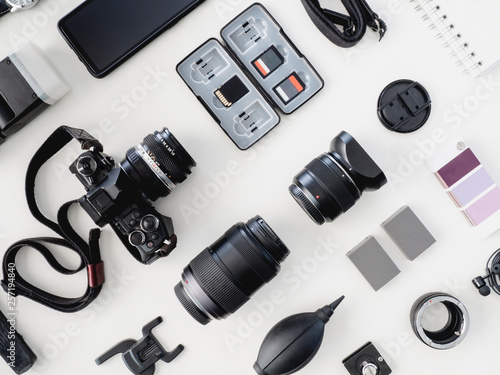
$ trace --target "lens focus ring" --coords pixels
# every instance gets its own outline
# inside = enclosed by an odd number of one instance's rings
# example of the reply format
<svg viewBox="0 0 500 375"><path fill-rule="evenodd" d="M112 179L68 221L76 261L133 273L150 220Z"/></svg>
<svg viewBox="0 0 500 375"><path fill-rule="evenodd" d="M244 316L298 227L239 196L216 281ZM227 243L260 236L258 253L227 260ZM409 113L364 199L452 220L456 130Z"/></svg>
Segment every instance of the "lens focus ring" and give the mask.
<svg viewBox="0 0 500 375"><path fill-rule="evenodd" d="M259 256L251 245L246 238L240 235L238 235L229 237L229 241L231 244L240 254L246 261L252 269L258 271L257 275L264 281L268 281L274 277L275 271L265 262L263 258Z"/></svg>
<svg viewBox="0 0 500 375"><path fill-rule="evenodd" d="M274 278L280 270L280 265L290 252L285 245L260 216L256 216L245 223L240 222L232 226L218 239L192 260L183 270L181 282L175 286L176 295L182 304L192 317L202 324L206 324L213 319L223 319L233 313L249 300L251 296L267 282Z"/></svg>
<svg viewBox="0 0 500 375"><path fill-rule="evenodd" d="M340 169L334 165L330 166L326 165L324 160L321 159L324 157L315 159L310 163L307 166L311 174L313 174L325 187L331 193L333 198L341 208L343 212L345 212L354 205L356 200L349 191L339 175L335 172L334 168L338 170L338 172L342 173Z"/></svg>
<svg viewBox="0 0 500 375"><path fill-rule="evenodd" d="M164 128L161 132L155 132L146 136L142 143L128 150L125 158L121 163L122 169L149 200L154 201L161 197L166 197L174 189L176 185L184 181L191 172L196 163L168 129Z"/></svg>
<svg viewBox="0 0 500 375"><path fill-rule="evenodd" d="M216 304L220 305L223 309L231 313L235 311L249 299L244 293L239 290L236 286L224 273L219 266L214 260L207 248L191 261L191 268L200 285Z"/></svg>
<svg viewBox="0 0 500 375"><path fill-rule="evenodd" d="M174 183L178 183L183 182L186 178L185 174L181 170L178 166L173 159L171 154L164 150L158 143L153 135L149 133L144 139L144 143L150 150L153 154L155 159L159 165L160 168L172 179Z"/></svg>

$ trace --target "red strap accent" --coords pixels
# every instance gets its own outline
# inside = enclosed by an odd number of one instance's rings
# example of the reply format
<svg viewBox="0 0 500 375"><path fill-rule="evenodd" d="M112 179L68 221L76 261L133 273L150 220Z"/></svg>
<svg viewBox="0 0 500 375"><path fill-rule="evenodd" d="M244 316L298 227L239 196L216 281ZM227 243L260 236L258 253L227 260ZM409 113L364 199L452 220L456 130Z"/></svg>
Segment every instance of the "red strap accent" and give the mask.
<svg viewBox="0 0 500 375"><path fill-rule="evenodd" d="M88 272L89 282L89 286L92 288L96 288L104 283L105 281L104 269L103 262L101 262L97 264L92 264L87 266Z"/></svg>

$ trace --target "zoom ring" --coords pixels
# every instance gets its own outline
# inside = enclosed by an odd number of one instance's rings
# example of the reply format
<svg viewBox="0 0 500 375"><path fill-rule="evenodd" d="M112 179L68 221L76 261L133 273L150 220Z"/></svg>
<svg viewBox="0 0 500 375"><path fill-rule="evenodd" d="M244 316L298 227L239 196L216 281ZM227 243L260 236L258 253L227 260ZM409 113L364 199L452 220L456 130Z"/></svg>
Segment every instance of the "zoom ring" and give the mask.
<svg viewBox="0 0 500 375"><path fill-rule="evenodd" d="M227 311L231 313L235 312L239 307L249 300L247 296L237 288L235 284L226 276L212 257L207 248L191 261L191 269L199 284L209 297L217 304Z"/></svg>
<svg viewBox="0 0 500 375"><path fill-rule="evenodd" d="M260 278L266 282L269 282L276 274L275 270L274 270L258 255L254 249L243 236L239 235L229 237L229 241L234 248L237 249L241 256L244 258L255 273Z"/></svg>

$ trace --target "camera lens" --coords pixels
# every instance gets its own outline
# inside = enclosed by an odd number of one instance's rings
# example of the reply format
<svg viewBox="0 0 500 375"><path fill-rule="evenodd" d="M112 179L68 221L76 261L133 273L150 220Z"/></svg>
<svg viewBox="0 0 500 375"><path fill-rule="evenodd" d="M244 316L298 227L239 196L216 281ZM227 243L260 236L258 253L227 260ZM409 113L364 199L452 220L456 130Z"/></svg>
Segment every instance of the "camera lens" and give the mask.
<svg viewBox="0 0 500 375"><path fill-rule="evenodd" d="M246 224L238 223L230 228L226 233L192 260L182 273L182 280L174 289L177 297L187 311L201 324L206 324L213 319L223 319L233 313L246 303L255 292L276 276L280 269L280 264L289 255L289 250L280 239L259 215L249 220Z"/></svg>
<svg viewBox="0 0 500 375"><path fill-rule="evenodd" d="M330 152L325 153L314 159L298 174L294 178L289 190L292 196L313 221L320 225L326 221L330 222L353 206L365 190L377 190L387 182L386 178L383 172L351 135L346 132L342 132L331 141Z"/></svg>
<svg viewBox="0 0 500 375"><path fill-rule="evenodd" d="M191 172L196 163L193 159L167 128L164 128L161 132L157 131L145 137L142 143L127 151L125 160L121 164L122 168L150 200L154 201L160 197L165 197L171 192L176 185L184 181Z"/></svg>

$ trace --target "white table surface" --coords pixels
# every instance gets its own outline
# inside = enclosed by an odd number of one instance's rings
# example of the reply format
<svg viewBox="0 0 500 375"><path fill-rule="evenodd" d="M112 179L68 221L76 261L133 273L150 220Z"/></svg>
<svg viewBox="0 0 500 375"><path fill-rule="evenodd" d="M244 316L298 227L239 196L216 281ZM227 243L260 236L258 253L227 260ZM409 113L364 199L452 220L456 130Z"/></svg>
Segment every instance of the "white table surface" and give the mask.
<svg viewBox="0 0 500 375"><path fill-rule="evenodd" d="M106 78L101 80L93 79L57 32L56 23L80 1L43 0L31 11L3 16L0 23L0 56L6 56L22 38L30 40L42 48L72 86L71 92L0 146L0 253L20 238L53 234L29 214L23 190L26 168L35 150L60 124L84 128L102 140L106 152L120 161L128 148L140 142L149 133L167 125L198 163L192 174L170 196L155 203L157 210L172 217L180 241L172 255L150 266L142 266L132 258L109 227L104 228L101 245L107 280L98 299L83 311L73 314L59 313L22 297L17 299L17 327L39 358L29 374L128 374L119 356L97 368L93 359L123 338L139 339L142 326L159 315L165 321L153 331L168 351L181 342L187 349L170 364L158 363L156 374L254 374L252 367L265 334L280 319L298 312L313 311L344 294L346 298L326 328L323 344L314 360L300 374L348 374L340 361L370 339L379 348L396 375L495 373L494 360L498 352L498 339L500 299L496 294L483 299L469 281L483 272L487 258L499 245L500 231L483 240L474 234L423 162L424 154L432 154L441 142L462 135L496 181L500 181L498 159L500 68L477 79L463 73L407 0L371 0L370 4L388 24L388 32L380 44L371 30L357 47L344 50L330 43L311 23L299 1L261 0L326 81L324 89L298 111L282 118L281 124L247 152L238 150L191 93L174 70L177 63L208 38L217 37L223 26L253 2L248 0L209 0ZM177 300L172 289L189 261L236 222L247 220L257 214L261 214L292 251L278 276L230 318L202 326L190 317ZM343 129L351 133L389 176L389 183L379 191L366 193L350 211L332 223L316 226L286 192L294 175L309 161L328 149L330 140ZM412 332L408 318L411 305L422 294L434 291L448 292L463 301L471 315L471 328L465 340L453 350L439 351L426 347ZM389 132L380 123L375 112L378 95L389 82L403 78L417 80L427 88L433 100L430 120L420 131L406 135ZM85 190L66 168L80 152L75 141L42 169L37 181L39 205L52 218L62 202L81 196ZM403 256L379 225L403 205L409 205L438 241L412 263ZM376 293L344 254L370 234L375 236L400 268L401 274ZM86 273L65 277L52 270L39 255L28 249L18 259L20 272L41 287L65 296L78 296L85 289ZM72 212L75 227L83 234L94 224L79 207ZM77 258L59 249L56 254L66 265L77 265ZM0 308L5 311L8 297L0 295ZM1 361L0 374L11 372Z"/></svg>

